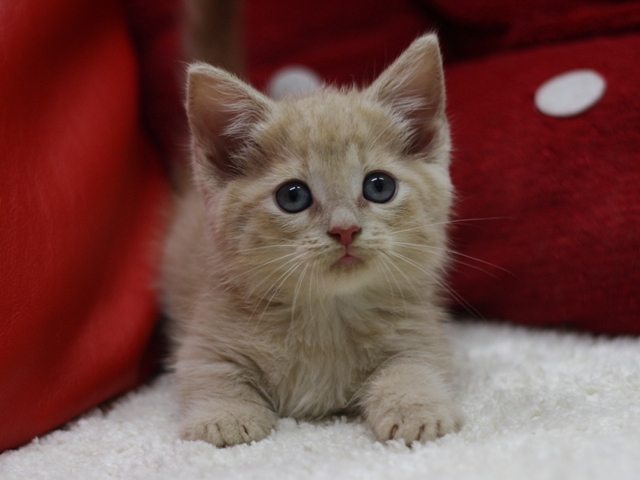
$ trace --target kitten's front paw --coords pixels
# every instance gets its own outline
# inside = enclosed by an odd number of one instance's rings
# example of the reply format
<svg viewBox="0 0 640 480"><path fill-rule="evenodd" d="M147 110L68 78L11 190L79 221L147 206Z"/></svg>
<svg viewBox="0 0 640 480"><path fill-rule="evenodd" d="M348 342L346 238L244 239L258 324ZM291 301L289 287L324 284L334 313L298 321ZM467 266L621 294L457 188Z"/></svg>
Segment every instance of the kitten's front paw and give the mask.
<svg viewBox="0 0 640 480"><path fill-rule="evenodd" d="M276 423L277 419L274 413L265 407L248 403L241 403L237 404L212 407L208 412L191 413L184 422L181 437L186 440L204 440L218 447L223 447L260 440L268 436Z"/></svg>
<svg viewBox="0 0 640 480"><path fill-rule="evenodd" d="M379 440L383 441L396 439L403 440L408 446L414 441L425 442L433 440L448 433L456 432L461 428L464 421L461 413L457 407L443 403L425 404L398 405L369 415L368 419Z"/></svg>

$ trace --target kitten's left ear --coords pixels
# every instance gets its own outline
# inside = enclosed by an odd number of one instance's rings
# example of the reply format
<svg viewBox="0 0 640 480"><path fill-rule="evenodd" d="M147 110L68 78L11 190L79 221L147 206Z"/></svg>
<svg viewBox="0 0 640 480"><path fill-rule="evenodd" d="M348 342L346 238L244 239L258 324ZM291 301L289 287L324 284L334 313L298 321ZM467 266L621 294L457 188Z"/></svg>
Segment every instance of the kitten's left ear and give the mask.
<svg viewBox="0 0 640 480"><path fill-rule="evenodd" d="M424 153L438 142L446 142L448 131L445 109L445 95L444 76L438 40L435 34L429 34L416 39L400 57L383 72L365 92L367 96L390 107L395 114L410 124L411 134L408 147L409 153Z"/></svg>
<svg viewBox="0 0 640 480"><path fill-rule="evenodd" d="M208 177L223 183L245 172L254 167L254 160L247 152L253 130L268 114L272 107L272 101L233 75L220 69L201 63L190 66L188 73L187 98L187 113L194 140L196 175L201 175L205 172L209 172Z"/></svg>

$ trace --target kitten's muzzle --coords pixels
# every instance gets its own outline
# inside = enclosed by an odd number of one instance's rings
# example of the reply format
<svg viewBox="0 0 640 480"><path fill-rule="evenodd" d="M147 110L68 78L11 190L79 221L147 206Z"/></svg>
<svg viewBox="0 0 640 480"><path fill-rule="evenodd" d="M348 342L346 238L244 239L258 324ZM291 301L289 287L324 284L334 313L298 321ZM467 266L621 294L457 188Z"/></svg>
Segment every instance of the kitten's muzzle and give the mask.
<svg viewBox="0 0 640 480"><path fill-rule="evenodd" d="M334 227L327 233L344 247L343 250L343 256L338 260L337 264L343 266L351 266L360 263L362 260L352 253L352 249L348 247L354 242L356 236L360 233L361 229L358 225L353 225L347 228L339 227Z"/></svg>

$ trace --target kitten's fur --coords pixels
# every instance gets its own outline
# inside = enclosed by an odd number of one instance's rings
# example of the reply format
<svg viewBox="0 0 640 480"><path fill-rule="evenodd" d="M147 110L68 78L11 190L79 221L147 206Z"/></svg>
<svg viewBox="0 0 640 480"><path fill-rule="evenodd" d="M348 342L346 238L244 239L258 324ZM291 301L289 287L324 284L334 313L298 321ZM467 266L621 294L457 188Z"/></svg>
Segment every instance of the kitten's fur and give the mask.
<svg viewBox="0 0 640 480"><path fill-rule="evenodd" d="M181 433L185 439L202 439L221 447L267 437L278 417L316 418L339 412L361 413L381 440L426 441L458 429L463 421L453 398L451 350L440 323L447 318L438 299L446 259L446 228L453 191L448 171L450 143L446 117L442 66L436 36L428 35L419 39L369 87L363 91L326 88L313 96L274 102L224 71L200 63L189 68L187 109L193 136L193 187L177 206L176 219L166 244L163 281L164 302L174 325L176 376L186 415ZM300 213L286 213L275 204L274 193L286 180L305 181L313 196L313 205ZM373 171L383 171L395 178L398 191L389 203L374 203L363 199L362 188L364 176ZM346 248L328 231L360 227L349 250L362 261L352 264L339 262Z"/></svg>

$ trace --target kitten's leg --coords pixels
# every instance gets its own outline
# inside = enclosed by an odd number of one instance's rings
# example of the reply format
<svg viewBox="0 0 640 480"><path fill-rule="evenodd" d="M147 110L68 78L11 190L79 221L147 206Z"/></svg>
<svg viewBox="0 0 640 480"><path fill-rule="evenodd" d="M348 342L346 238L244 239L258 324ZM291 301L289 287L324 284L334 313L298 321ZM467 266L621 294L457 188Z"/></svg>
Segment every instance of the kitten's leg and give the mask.
<svg viewBox="0 0 640 480"><path fill-rule="evenodd" d="M239 365L228 362L222 362L203 364L194 364L190 362L178 361L176 365L176 375L186 409L186 417L182 426L181 437L188 440L204 440L217 446L221 447L261 440L269 435L277 420L276 416L265 400L250 382L246 371Z"/></svg>
<svg viewBox="0 0 640 480"><path fill-rule="evenodd" d="M451 385L440 368L426 362L422 363L414 359L396 359L380 367L365 384L361 398L361 402L367 422L371 425L379 440L402 439L408 445L414 441L426 442L460 429L463 423L463 417L455 401Z"/></svg>

